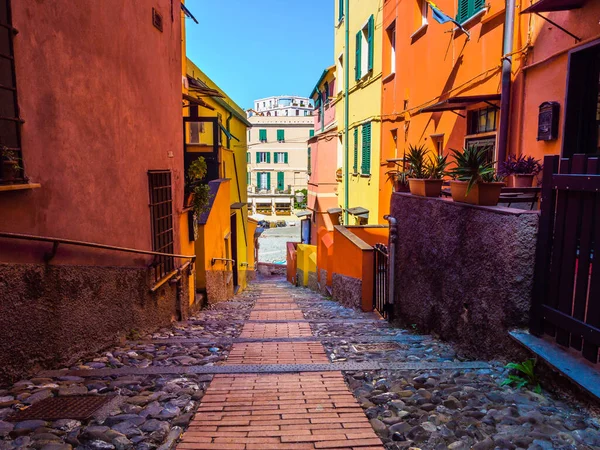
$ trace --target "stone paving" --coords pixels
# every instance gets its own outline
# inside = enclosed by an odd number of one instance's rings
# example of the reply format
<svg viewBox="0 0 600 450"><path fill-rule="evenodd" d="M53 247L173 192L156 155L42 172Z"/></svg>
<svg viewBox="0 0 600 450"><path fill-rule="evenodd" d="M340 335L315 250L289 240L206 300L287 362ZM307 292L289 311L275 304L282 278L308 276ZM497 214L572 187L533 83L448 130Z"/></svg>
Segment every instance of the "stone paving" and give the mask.
<svg viewBox="0 0 600 450"><path fill-rule="evenodd" d="M388 449L477 449L600 449L600 422L590 412L547 391L537 394L529 390L500 386L508 374L503 362L465 361L447 342L391 326L373 314L351 310L307 290L288 286L283 279L267 279L258 281L233 301L212 306L189 320L144 336L134 331L126 343L62 369L42 372L38 376L0 388L0 450L27 448L47 450L124 450L133 448L142 450L199 449ZM76 395L110 396L110 403L88 420L32 420L11 423L9 416L49 397L63 397ZM227 372L213 375L201 371Z"/></svg>

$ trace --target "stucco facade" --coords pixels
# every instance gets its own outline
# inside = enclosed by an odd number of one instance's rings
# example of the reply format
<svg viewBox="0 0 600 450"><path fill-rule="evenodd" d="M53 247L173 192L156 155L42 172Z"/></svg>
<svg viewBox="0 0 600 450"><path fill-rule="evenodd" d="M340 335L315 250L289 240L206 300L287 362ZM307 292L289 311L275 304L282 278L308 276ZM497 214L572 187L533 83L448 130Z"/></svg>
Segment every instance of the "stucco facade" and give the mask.
<svg viewBox="0 0 600 450"><path fill-rule="evenodd" d="M343 180L339 185L339 205L344 211L344 220L351 225L362 223L375 224L383 222L378 200L380 180L381 92L382 71L381 52L382 44L383 0L347 0L348 17L337 9L346 2L336 2L334 45L334 58L336 62L337 96L335 103L335 114L340 134L338 149L343 161ZM367 209L369 214L358 217L347 213L348 209L358 207ZM345 44L346 26L349 34L349 48ZM345 95L347 85L348 113L346 118Z"/></svg>
<svg viewBox="0 0 600 450"><path fill-rule="evenodd" d="M248 175L248 185L252 192L262 193L285 192L292 193L299 189L306 189L308 181L308 151L307 142L313 128L313 116L285 117L263 116L254 115L248 118L253 127L249 130L247 159Z"/></svg>

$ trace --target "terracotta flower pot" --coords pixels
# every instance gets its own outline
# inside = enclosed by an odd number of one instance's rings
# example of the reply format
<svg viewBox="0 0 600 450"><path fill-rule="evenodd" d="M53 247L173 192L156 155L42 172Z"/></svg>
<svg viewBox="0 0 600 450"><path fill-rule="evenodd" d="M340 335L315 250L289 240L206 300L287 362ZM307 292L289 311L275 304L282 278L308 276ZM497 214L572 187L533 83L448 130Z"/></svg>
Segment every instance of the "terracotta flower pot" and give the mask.
<svg viewBox="0 0 600 450"><path fill-rule="evenodd" d="M471 204L485 206L496 206L500 196L501 190L505 183L501 182L479 183L474 184L467 196L467 190L468 182L464 181L451 181L450 184L451 194L454 201Z"/></svg>
<svg viewBox="0 0 600 450"><path fill-rule="evenodd" d="M408 178L410 191L412 195L427 197L438 197L441 195L441 191L443 183L443 180L439 179L424 179Z"/></svg>
<svg viewBox="0 0 600 450"><path fill-rule="evenodd" d="M516 174L514 175L513 176L513 186L517 188L532 187L535 175L531 174Z"/></svg>
<svg viewBox="0 0 600 450"><path fill-rule="evenodd" d="M394 186L395 192L401 192L406 193L404 192L409 192L409 187L397 180L394 182Z"/></svg>

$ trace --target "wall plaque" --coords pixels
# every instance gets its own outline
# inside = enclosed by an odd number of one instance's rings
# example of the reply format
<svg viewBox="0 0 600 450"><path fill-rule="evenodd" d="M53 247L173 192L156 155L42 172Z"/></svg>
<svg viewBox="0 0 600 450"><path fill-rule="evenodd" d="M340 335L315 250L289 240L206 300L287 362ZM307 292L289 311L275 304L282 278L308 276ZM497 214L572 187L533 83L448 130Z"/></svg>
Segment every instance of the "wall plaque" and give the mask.
<svg viewBox="0 0 600 450"><path fill-rule="evenodd" d="M548 141L557 139L558 135L558 128L560 104L557 102L544 102L539 107L537 140Z"/></svg>

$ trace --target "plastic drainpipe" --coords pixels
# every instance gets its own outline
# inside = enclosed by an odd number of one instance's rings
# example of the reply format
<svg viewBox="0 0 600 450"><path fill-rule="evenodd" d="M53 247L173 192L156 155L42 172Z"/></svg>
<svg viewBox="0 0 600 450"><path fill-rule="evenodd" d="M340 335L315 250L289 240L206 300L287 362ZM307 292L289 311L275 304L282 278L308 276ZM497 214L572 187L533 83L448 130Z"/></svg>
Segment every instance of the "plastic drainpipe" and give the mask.
<svg viewBox="0 0 600 450"><path fill-rule="evenodd" d="M498 150L497 155L498 165L506 160L507 154L510 113L511 82L512 56L507 56L502 59L501 89L500 112L500 121L498 137ZM503 43L503 54L508 55L512 52L515 14L515 0L507 0L506 4L505 21Z"/></svg>
<svg viewBox="0 0 600 450"><path fill-rule="evenodd" d="M344 224L348 226L349 214L348 216L349 198L349 72L349 0L344 0L344 7L345 37L344 64L344 166L345 170L344 179Z"/></svg>
<svg viewBox="0 0 600 450"><path fill-rule="evenodd" d="M388 301L390 305L394 305L395 287L395 248L397 236L397 221L393 216L389 215L385 215L384 219L388 221L389 223L388 264Z"/></svg>

